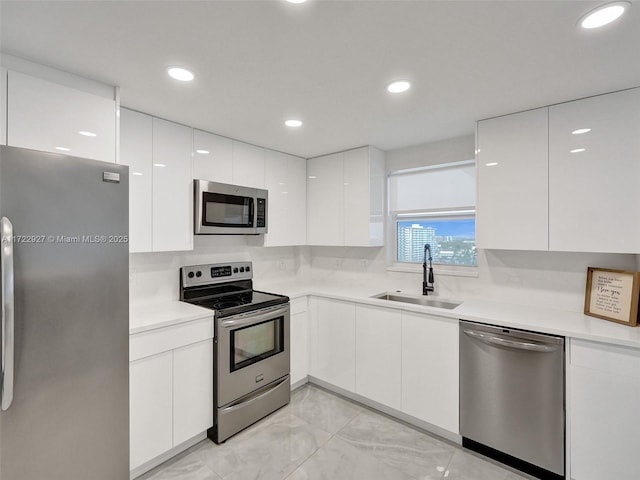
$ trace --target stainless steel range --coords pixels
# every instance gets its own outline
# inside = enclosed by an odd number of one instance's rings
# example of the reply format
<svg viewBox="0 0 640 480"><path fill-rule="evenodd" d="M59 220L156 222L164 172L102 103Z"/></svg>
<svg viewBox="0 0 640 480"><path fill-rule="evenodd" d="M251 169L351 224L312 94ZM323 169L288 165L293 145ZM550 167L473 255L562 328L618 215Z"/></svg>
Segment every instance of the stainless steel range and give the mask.
<svg viewBox="0 0 640 480"><path fill-rule="evenodd" d="M180 300L214 310L215 335L214 344L214 424L207 435L216 443L220 443L267 415L289 403L290 397L290 326L289 297L253 290L251 261L230 263L201 265L182 267L180 271Z"/></svg>

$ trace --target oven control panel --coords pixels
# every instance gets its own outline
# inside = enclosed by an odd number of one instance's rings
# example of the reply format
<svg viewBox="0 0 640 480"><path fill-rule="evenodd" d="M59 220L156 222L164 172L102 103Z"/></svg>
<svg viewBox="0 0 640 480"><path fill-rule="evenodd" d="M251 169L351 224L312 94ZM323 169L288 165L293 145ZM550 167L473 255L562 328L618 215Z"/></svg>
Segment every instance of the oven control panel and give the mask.
<svg viewBox="0 0 640 480"><path fill-rule="evenodd" d="M252 262L232 262L221 264L211 264L188 266L182 267L180 270L182 285L186 287L190 286L205 285L240 280L252 279Z"/></svg>

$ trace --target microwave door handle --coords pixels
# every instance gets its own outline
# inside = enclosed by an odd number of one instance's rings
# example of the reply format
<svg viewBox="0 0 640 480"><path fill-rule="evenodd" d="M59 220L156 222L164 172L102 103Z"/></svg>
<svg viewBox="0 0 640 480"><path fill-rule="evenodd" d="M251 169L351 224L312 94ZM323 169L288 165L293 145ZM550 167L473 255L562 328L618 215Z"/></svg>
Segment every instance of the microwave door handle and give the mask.
<svg viewBox="0 0 640 480"><path fill-rule="evenodd" d="M255 228L257 224L257 220L255 216L254 199L255 198L249 198L249 217L251 220L251 224L250 226Z"/></svg>
<svg viewBox="0 0 640 480"><path fill-rule="evenodd" d="M8 218L2 217L0 222L1 236L0 273L2 281L1 296L1 310L2 314L1 325L2 343L1 347L2 351L1 359L2 377L1 407L3 411L9 408L13 400L14 376L14 288L13 255L13 227Z"/></svg>

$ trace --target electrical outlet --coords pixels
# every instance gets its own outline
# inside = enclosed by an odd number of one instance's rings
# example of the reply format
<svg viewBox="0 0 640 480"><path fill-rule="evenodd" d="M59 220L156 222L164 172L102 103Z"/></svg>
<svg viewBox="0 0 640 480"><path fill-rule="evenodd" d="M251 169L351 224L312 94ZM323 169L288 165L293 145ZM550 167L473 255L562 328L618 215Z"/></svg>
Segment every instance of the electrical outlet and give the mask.
<svg viewBox="0 0 640 480"><path fill-rule="evenodd" d="M134 270L130 270L129 273L129 284L135 284L136 280L136 271Z"/></svg>
<svg viewBox="0 0 640 480"><path fill-rule="evenodd" d="M284 270L285 268L285 264L284 260L278 260L278 269L280 270Z"/></svg>

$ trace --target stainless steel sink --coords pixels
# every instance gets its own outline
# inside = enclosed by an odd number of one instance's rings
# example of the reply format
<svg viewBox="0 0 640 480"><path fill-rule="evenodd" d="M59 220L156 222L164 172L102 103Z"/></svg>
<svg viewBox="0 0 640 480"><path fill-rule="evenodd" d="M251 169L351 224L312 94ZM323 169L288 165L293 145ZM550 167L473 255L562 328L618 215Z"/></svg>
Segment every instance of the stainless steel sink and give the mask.
<svg viewBox="0 0 640 480"><path fill-rule="evenodd" d="M459 302L440 300L432 297L424 296L411 296L388 292L384 292L370 297L373 298L390 301L414 304L437 308L447 309L451 310L462 304Z"/></svg>

